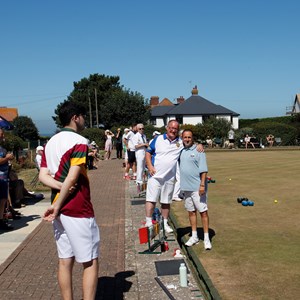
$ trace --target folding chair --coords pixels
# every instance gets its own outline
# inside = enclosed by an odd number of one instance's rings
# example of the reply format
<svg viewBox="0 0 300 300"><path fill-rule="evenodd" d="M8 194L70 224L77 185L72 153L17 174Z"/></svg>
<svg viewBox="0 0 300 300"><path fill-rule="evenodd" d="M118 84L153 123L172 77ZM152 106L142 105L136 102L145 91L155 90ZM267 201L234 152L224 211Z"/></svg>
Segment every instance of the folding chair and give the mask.
<svg viewBox="0 0 300 300"><path fill-rule="evenodd" d="M275 142L277 146L280 146L282 142L281 138L279 137L275 137Z"/></svg>

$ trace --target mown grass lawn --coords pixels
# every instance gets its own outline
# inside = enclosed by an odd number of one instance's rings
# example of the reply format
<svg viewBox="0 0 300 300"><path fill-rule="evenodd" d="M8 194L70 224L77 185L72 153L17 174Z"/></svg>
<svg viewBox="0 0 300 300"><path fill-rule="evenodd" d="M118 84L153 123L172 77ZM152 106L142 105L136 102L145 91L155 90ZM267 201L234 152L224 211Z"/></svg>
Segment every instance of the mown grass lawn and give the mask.
<svg viewBox="0 0 300 300"><path fill-rule="evenodd" d="M230 300L237 299L298 299L300 295L300 197L300 151L237 151L206 152L209 169L209 174L217 183L209 183L209 205L210 227L213 247L212 251L204 251L202 243L194 246L200 260L222 298ZM187 215L182 202L172 203L172 209L181 228L188 227L189 223ZM246 197L255 202L253 207L245 207L237 203L237 197ZM201 221L199 216L198 221L198 227L201 231Z"/></svg>

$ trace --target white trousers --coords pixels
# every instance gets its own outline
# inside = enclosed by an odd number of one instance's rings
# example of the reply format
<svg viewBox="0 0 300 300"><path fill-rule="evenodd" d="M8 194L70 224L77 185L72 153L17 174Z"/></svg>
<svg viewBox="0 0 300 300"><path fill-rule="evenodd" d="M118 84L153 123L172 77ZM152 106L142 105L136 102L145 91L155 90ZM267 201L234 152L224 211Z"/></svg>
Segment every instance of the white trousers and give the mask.
<svg viewBox="0 0 300 300"><path fill-rule="evenodd" d="M180 171L178 162L177 161L176 170L176 178L175 176L176 180L175 183L174 190L173 194L172 199L179 199L180 189Z"/></svg>
<svg viewBox="0 0 300 300"><path fill-rule="evenodd" d="M145 151L136 151L136 162L137 168L136 177L136 182L137 184L141 184L143 183L143 179L145 168Z"/></svg>

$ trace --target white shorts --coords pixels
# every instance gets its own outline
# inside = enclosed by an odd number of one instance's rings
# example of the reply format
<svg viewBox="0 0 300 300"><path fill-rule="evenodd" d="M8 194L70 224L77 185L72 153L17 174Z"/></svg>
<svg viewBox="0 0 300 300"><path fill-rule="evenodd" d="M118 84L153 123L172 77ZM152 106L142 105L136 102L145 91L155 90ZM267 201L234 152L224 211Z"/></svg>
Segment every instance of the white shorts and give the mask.
<svg viewBox="0 0 300 300"><path fill-rule="evenodd" d="M167 181L161 180L151 177L148 180L147 184L146 201L150 202L154 202L156 203L159 199L161 204L168 204L172 203L172 196L173 194L175 181L175 177Z"/></svg>
<svg viewBox="0 0 300 300"><path fill-rule="evenodd" d="M204 212L208 210L207 203L207 193L204 194L200 196L198 191L192 192L188 191L184 191L185 207L187 211L199 211L200 213Z"/></svg>
<svg viewBox="0 0 300 300"><path fill-rule="evenodd" d="M96 223L95 218L77 218L66 216L62 214L57 218L53 222L54 234L57 246L58 254L58 258L68 258L75 257L75 259L78 263L82 263L91 261L99 256L99 249L100 235L98 226Z"/></svg>

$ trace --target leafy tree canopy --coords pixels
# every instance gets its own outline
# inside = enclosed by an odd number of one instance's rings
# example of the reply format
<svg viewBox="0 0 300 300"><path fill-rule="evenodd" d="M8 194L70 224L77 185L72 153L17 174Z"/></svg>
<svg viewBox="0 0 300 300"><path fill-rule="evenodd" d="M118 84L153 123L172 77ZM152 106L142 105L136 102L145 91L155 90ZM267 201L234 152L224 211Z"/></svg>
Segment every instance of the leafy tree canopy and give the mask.
<svg viewBox="0 0 300 300"><path fill-rule="evenodd" d="M149 117L149 113L144 98L140 93L127 90L119 84L120 76L109 76L96 74L92 74L87 78L82 79L78 82L73 82L74 89L67 98L70 100L83 103L86 109L87 113L86 121L89 128L96 127L101 124L106 128L109 128L123 124L142 122L146 122ZM58 105L53 118L57 125L60 126L58 118L58 111L62 103Z"/></svg>
<svg viewBox="0 0 300 300"><path fill-rule="evenodd" d="M17 136L24 140L37 140L39 137L39 133L37 128L30 117L24 116L19 116L14 119L12 123L13 123L14 127L13 133Z"/></svg>

